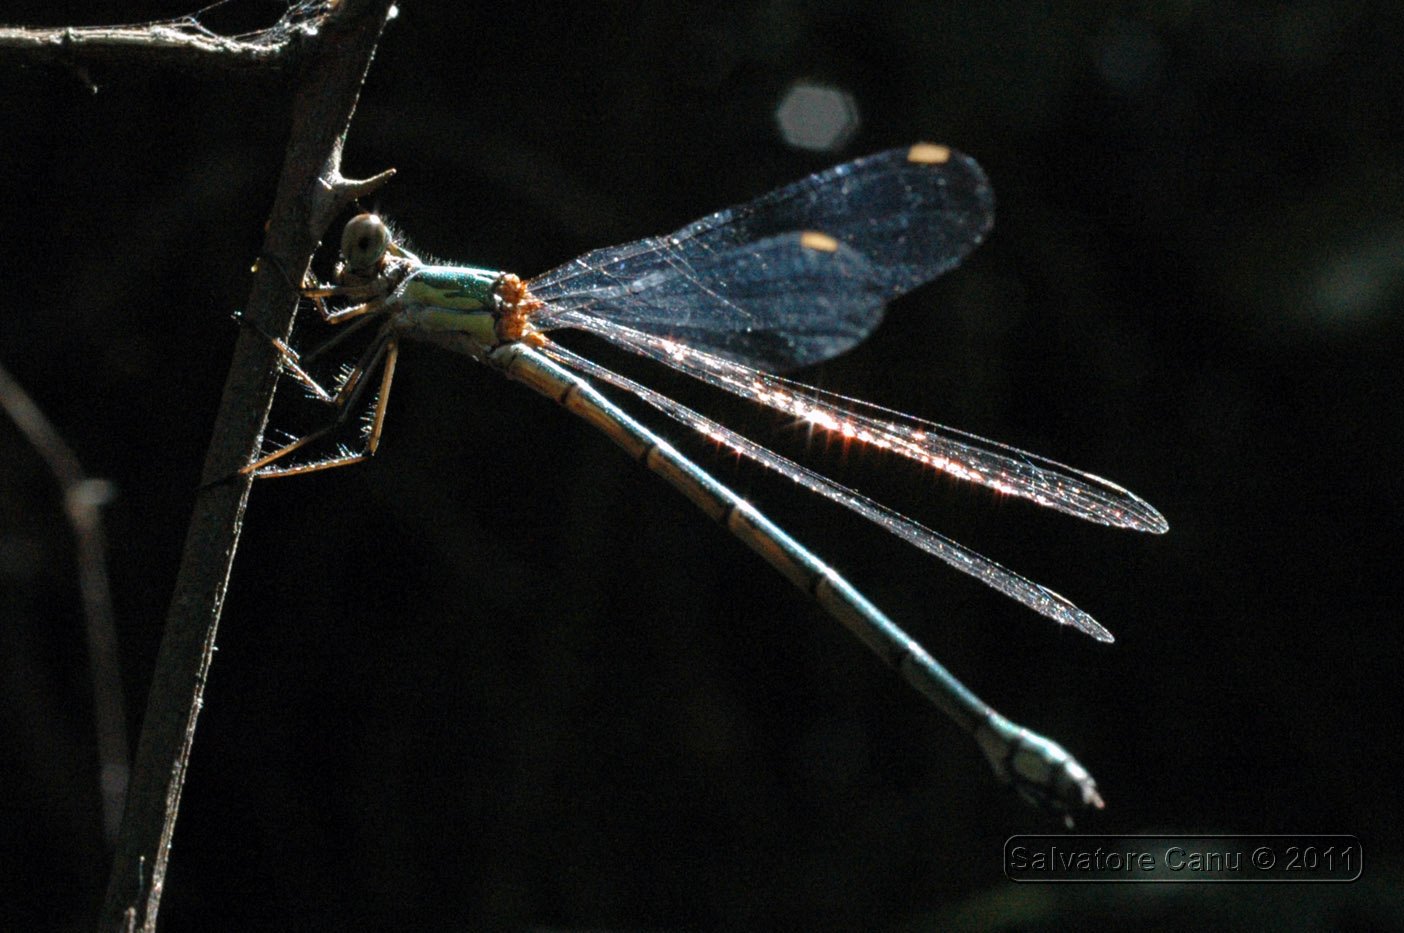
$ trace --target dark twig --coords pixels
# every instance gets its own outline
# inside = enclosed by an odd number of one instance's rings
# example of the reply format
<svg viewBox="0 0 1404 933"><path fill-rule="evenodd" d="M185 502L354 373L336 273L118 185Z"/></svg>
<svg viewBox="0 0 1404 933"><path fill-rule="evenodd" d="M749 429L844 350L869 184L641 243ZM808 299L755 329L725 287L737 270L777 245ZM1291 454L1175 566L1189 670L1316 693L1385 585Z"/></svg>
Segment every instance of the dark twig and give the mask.
<svg viewBox="0 0 1404 933"><path fill-rule="evenodd" d="M74 532L81 600L86 624L99 769L99 787L103 810L104 842L110 850L115 843L130 770L123 691L107 567L105 537L102 530L101 507L112 497L108 482L86 476L77 457L36 404L9 372L0 366L0 405L48 465L63 494L66 513Z"/></svg>
<svg viewBox="0 0 1404 933"><path fill-rule="evenodd" d="M299 276L309 268L311 255L323 231L365 183L345 180L339 170L342 143L369 63L392 8L392 0L343 0L307 41L297 78L289 142L261 254L277 258L277 263L260 263L244 313L256 327L240 329L195 504L143 722L116 858L104 906L102 928L153 930L165 880L178 807L229 574L252 481L246 476L215 484L211 480L231 476L259 450L277 376L276 350L258 333L289 334L298 296L278 267Z"/></svg>

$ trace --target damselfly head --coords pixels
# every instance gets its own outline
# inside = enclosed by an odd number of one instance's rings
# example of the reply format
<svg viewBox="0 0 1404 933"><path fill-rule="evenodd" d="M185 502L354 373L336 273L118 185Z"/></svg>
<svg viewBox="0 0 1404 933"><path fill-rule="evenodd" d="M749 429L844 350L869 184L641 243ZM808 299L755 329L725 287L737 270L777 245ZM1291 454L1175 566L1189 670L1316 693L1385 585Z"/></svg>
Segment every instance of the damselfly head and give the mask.
<svg viewBox="0 0 1404 933"><path fill-rule="evenodd" d="M354 276L368 279L374 277L380 269L391 243L391 234L387 224L375 213L362 213L349 220L344 229L341 242L341 252L346 272Z"/></svg>

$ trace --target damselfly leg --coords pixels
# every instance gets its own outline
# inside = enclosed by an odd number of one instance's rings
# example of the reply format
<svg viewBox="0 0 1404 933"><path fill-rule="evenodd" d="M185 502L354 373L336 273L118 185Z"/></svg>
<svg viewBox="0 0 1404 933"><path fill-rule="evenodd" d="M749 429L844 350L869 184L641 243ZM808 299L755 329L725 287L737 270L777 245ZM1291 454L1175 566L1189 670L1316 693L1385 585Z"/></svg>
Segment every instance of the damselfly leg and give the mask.
<svg viewBox="0 0 1404 933"><path fill-rule="evenodd" d="M355 464L375 455L382 434L389 397L398 358L398 341L388 323L382 323L381 329L362 353L360 359L344 375L335 393L329 392L301 366L303 361L324 354L332 343L342 341L344 334L337 334L304 358L282 341L275 340L283 369L319 400L333 406L334 412L328 423L280 446L243 467L238 473L260 476L290 476ZM272 466L289 455L341 429L354 414L377 367L383 368L369 426L360 451L345 451L319 460L287 466ZM330 322L353 320L348 329L355 330L376 319L369 316L344 315L336 318L323 316ZM380 309L360 310L361 315L369 315Z"/></svg>

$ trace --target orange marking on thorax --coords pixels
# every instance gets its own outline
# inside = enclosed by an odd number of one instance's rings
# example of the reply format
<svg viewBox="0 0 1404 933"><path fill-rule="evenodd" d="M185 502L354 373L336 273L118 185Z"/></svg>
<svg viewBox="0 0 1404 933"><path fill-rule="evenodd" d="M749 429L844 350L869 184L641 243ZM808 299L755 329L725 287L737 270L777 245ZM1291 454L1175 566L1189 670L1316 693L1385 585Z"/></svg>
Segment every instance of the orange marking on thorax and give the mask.
<svg viewBox="0 0 1404 933"><path fill-rule="evenodd" d="M544 302L532 295L524 281L514 274L506 273L500 277L495 286L495 292L501 304L501 312L495 324L496 335L502 342L517 342L527 337L530 324L529 317L544 306Z"/></svg>

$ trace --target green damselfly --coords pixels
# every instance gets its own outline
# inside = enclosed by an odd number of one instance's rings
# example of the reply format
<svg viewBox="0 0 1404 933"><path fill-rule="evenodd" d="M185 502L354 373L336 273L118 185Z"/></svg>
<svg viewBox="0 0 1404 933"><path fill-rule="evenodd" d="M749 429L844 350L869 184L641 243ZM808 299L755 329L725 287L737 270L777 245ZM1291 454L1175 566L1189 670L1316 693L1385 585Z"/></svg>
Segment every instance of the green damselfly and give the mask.
<svg viewBox="0 0 1404 933"><path fill-rule="evenodd" d="M1111 482L1009 446L792 381L774 373L833 358L863 340L879 323L885 303L956 266L983 239L993 222L993 198L984 173L973 159L941 145L920 144L837 166L663 236L593 251L527 282L496 270L426 263L407 249L376 214L358 214L344 229L335 284L304 289L328 323L375 330L359 359L329 392L305 370L294 351L279 341L284 370L337 412L331 424L258 457L242 471L260 476L290 475L354 463L372 455L379 443L401 338L423 339L464 353L557 402L599 429L771 563L976 739L998 775L1029 799L1063 815L1103 804L1091 775L1058 744L1012 723L985 704L831 568L742 499L602 395L588 379L619 388L723 446L784 475L1048 617L1108 642L1112 635L1072 602L940 534L718 424L669 397L600 366L550 339L552 329L577 329L793 417L815 431L875 447L965 480L1097 523L1159 534L1169 527L1159 511ZM284 457L338 428L356 409L380 369L376 400L359 449L290 467ZM326 298L347 302L329 309Z"/></svg>

